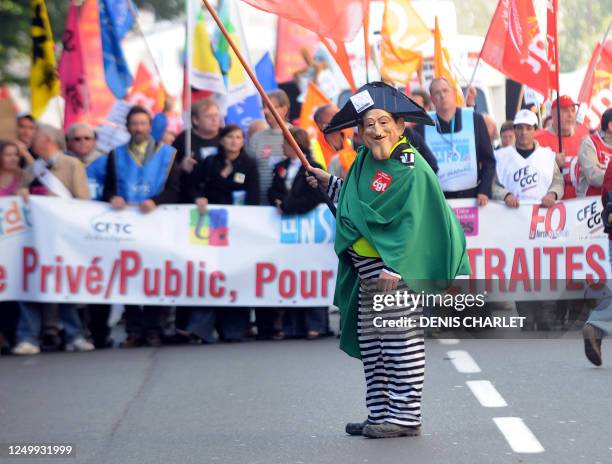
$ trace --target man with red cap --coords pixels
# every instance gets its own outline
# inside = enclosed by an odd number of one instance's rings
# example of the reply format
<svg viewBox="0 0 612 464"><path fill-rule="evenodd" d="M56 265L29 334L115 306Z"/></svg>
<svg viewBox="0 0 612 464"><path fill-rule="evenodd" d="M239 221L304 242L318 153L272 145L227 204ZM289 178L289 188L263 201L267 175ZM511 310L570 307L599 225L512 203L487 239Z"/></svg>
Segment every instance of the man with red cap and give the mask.
<svg viewBox="0 0 612 464"><path fill-rule="evenodd" d="M576 165L581 140L588 135L588 131L584 126L576 124L576 109L578 105L572 98L567 95L563 95L558 99L553 100L551 111L552 119L552 124L550 128L546 130L540 130L536 135L536 139L539 145L543 147L550 147L557 155L557 163L562 170L565 183L564 199L576 198L576 192L575 185L578 181L573 182L571 174ZM557 114L557 104L560 103L560 131L562 138L562 153L559 149L559 122Z"/></svg>
<svg viewBox="0 0 612 464"><path fill-rule="evenodd" d="M551 109L552 124L549 129L540 131L535 135L539 146L551 148L557 155L557 164L562 170L565 185L563 199L577 198L576 187L578 183L578 154L582 139L588 135L588 131L584 126L576 124L576 112L578 104L568 95L563 95L553 101ZM556 307L556 323L564 325L567 316L571 320L577 317L582 309L582 302L578 300L557 300ZM562 138L562 152L559 148L559 132ZM557 113L558 103L560 108L560 122Z"/></svg>

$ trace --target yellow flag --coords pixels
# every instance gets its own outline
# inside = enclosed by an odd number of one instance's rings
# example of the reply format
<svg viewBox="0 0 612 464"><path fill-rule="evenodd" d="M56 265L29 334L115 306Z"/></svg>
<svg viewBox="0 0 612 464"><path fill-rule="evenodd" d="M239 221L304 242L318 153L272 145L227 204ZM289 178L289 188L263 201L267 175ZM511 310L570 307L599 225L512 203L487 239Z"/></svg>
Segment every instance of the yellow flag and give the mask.
<svg viewBox="0 0 612 464"><path fill-rule="evenodd" d="M60 95L60 82L57 74L56 61L54 51L54 44L48 14L44 0L31 0L32 18L32 26L31 31L33 47L32 50L32 64L30 81L32 114L35 118L39 118L43 113L49 101L54 97Z"/></svg>
<svg viewBox="0 0 612 464"><path fill-rule="evenodd" d="M415 72L419 72L423 64L423 57L421 53L405 50L403 53L403 59L400 60L394 52L389 42L383 36L381 43L381 75L385 80L397 83L406 84Z"/></svg>
<svg viewBox="0 0 612 464"><path fill-rule="evenodd" d="M418 72L422 68L423 60L422 54L414 51L416 47L431 38L432 34L411 4L410 0L385 0L385 5L381 35L381 75L387 80L404 84L411 78L414 72Z"/></svg>
<svg viewBox="0 0 612 464"><path fill-rule="evenodd" d="M220 67L213 53L210 36L207 30L203 14L199 14L193 32L192 72L191 79L191 87L200 90L206 90L218 94L226 94L226 89Z"/></svg>
<svg viewBox="0 0 612 464"><path fill-rule="evenodd" d="M454 74L451 69L451 62L449 54L446 48L442 44L442 39L438 24L437 15L435 19L434 42L434 78L443 77L447 79L456 90L456 101L458 106L465 106L465 102L462 90Z"/></svg>

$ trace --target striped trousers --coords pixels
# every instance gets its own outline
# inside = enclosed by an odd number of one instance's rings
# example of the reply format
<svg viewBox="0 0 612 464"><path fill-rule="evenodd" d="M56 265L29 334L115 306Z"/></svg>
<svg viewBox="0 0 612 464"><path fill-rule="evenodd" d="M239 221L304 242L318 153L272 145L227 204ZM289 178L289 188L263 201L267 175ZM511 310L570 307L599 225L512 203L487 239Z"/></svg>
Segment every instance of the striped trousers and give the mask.
<svg viewBox="0 0 612 464"><path fill-rule="evenodd" d="M409 297L407 302L402 299L399 305L395 304L380 309L381 298L385 295L396 295L398 290L402 296L406 292L413 293L401 279L396 290L385 292L376 290L377 279L384 265L381 259L361 257L350 250L349 253L360 278L358 325L358 338L366 380L366 403L368 410L368 421L377 424L385 422L408 426L421 426L421 402L425 365L425 355L423 331L418 328L396 327L376 327L385 321L413 318L418 319L422 314L423 306L413 306Z"/></svg>

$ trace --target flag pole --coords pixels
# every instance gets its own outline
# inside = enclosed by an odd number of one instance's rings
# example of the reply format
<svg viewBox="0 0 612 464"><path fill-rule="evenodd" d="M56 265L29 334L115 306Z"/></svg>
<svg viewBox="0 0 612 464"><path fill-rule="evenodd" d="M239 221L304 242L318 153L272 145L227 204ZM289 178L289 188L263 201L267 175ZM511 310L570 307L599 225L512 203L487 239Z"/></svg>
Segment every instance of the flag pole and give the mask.
<svg viewBox="0 0 612 464"><path fill-rule="evenodd" d="M187 107L182 110L185 115L185 157L191 157L192 146L191 142L192 130L192 120L191 116L192 98L191 82L192 76L192 66L193 52L192 43L194 28L193 17L194 13L192 5L192 0L186 0L187 17L186 28L186 57L184 69L186 76L184 76L186 96L185 101Z"/></svg>
<svg viewBox="0 0 612 464"><path fill-rule="evenodd" d="M263 101L279 126L285 139L297 155L305 169L309 171L312 167L308 161L292 135L288 129L286 122L279 115L270 99L262 87L257 78L230 35L213 7L208 0L201 0L233 50L241 64L261 96ZM320 185L319 187L327 205L335 216L336 210L335 206L330 198L324 192Z"/></svg>
<svg viewBox="0 0 612 464"><path fill-rule="evenodd" d="M554 49L555 55L554 59L556 64L555 68L556 80L557 106L556 110L557 116L557 133L558 139L559 153L563 153L563 148L561 130L560 93L559 70L560 72L559 57L558 36L557 31L557 27L558 5L555 1L554 12L554 21L555 25L554 27L555 35L554 39L555 41L555 45Z"/></svg>
<svg viewBox="0 0 612 464"><path fill-rule="evenodd" d="M525 92L525 85L521 84L521 88L519 94L516 109L515 114L519 112L521 110L522 106L522 104Z"/></svg>

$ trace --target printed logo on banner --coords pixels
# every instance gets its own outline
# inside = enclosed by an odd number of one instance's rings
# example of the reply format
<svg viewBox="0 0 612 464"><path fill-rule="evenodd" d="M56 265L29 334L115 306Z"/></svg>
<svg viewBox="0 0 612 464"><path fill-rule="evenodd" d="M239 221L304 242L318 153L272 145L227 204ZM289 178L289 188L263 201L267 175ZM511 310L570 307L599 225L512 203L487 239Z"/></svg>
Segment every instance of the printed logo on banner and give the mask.
<svg viewBox="0 0 612 464"><path fill-rule="evenodd" d="M29 216L30 216L30 210L24 205L20 206L19 201L11 201L8 207L4 208L0 207L0 239L20 233L25 231L31 227Z"/></svg>
<svg viewBox="0 0 612 464"><path fill-rule="evenodd" d="M586 227L586 234L583 229L580 230L579 237L581 239L599 239L604 236L601 212L601 204L598 198L577 211L576 216L578 223Z"/></svg>
<svg viewBox="0 0 612 464"><path fill-rule="evenodd" d="M202 214L196 209L190 210L189 241L191 244L208 246L229 246L228 236L229 230L228 209L209 209L206 213Z"/></svg>
<svg viewBox="0 0 612 464"><path fill-rule="evenodd" d="M111 210L91 218L89 231L85 237L86 240L124 242L135 241L136 232L135 227L123 214Z"/></svg>
<svg viewBox="0 0 612 464"><path fill-rule="evenodd" d="M454 208L453 210L461 225L467 237L472 236L477 236L479 231L479 224L478 207L462 207L460 208Z"/></svg>
<svg viewBox="0 0 612 464"><path fill-rule="evenodd" d="M280 235L280 244L325 244L334 242L335 232L335 220L329 209L321 207L303 215L292 215L284 214L281 216Z"/></svg>
<svg viewBox="0 0 612 464"><path fill-rule="evenodd" d="M569 237L569 231L566 230L567 215L566 206L562 203L555 203L551 208L544 208L539 205L533 205L531 221L529 233L529 239L532 240L538 238L556 239L562 237Z"/></svg>

